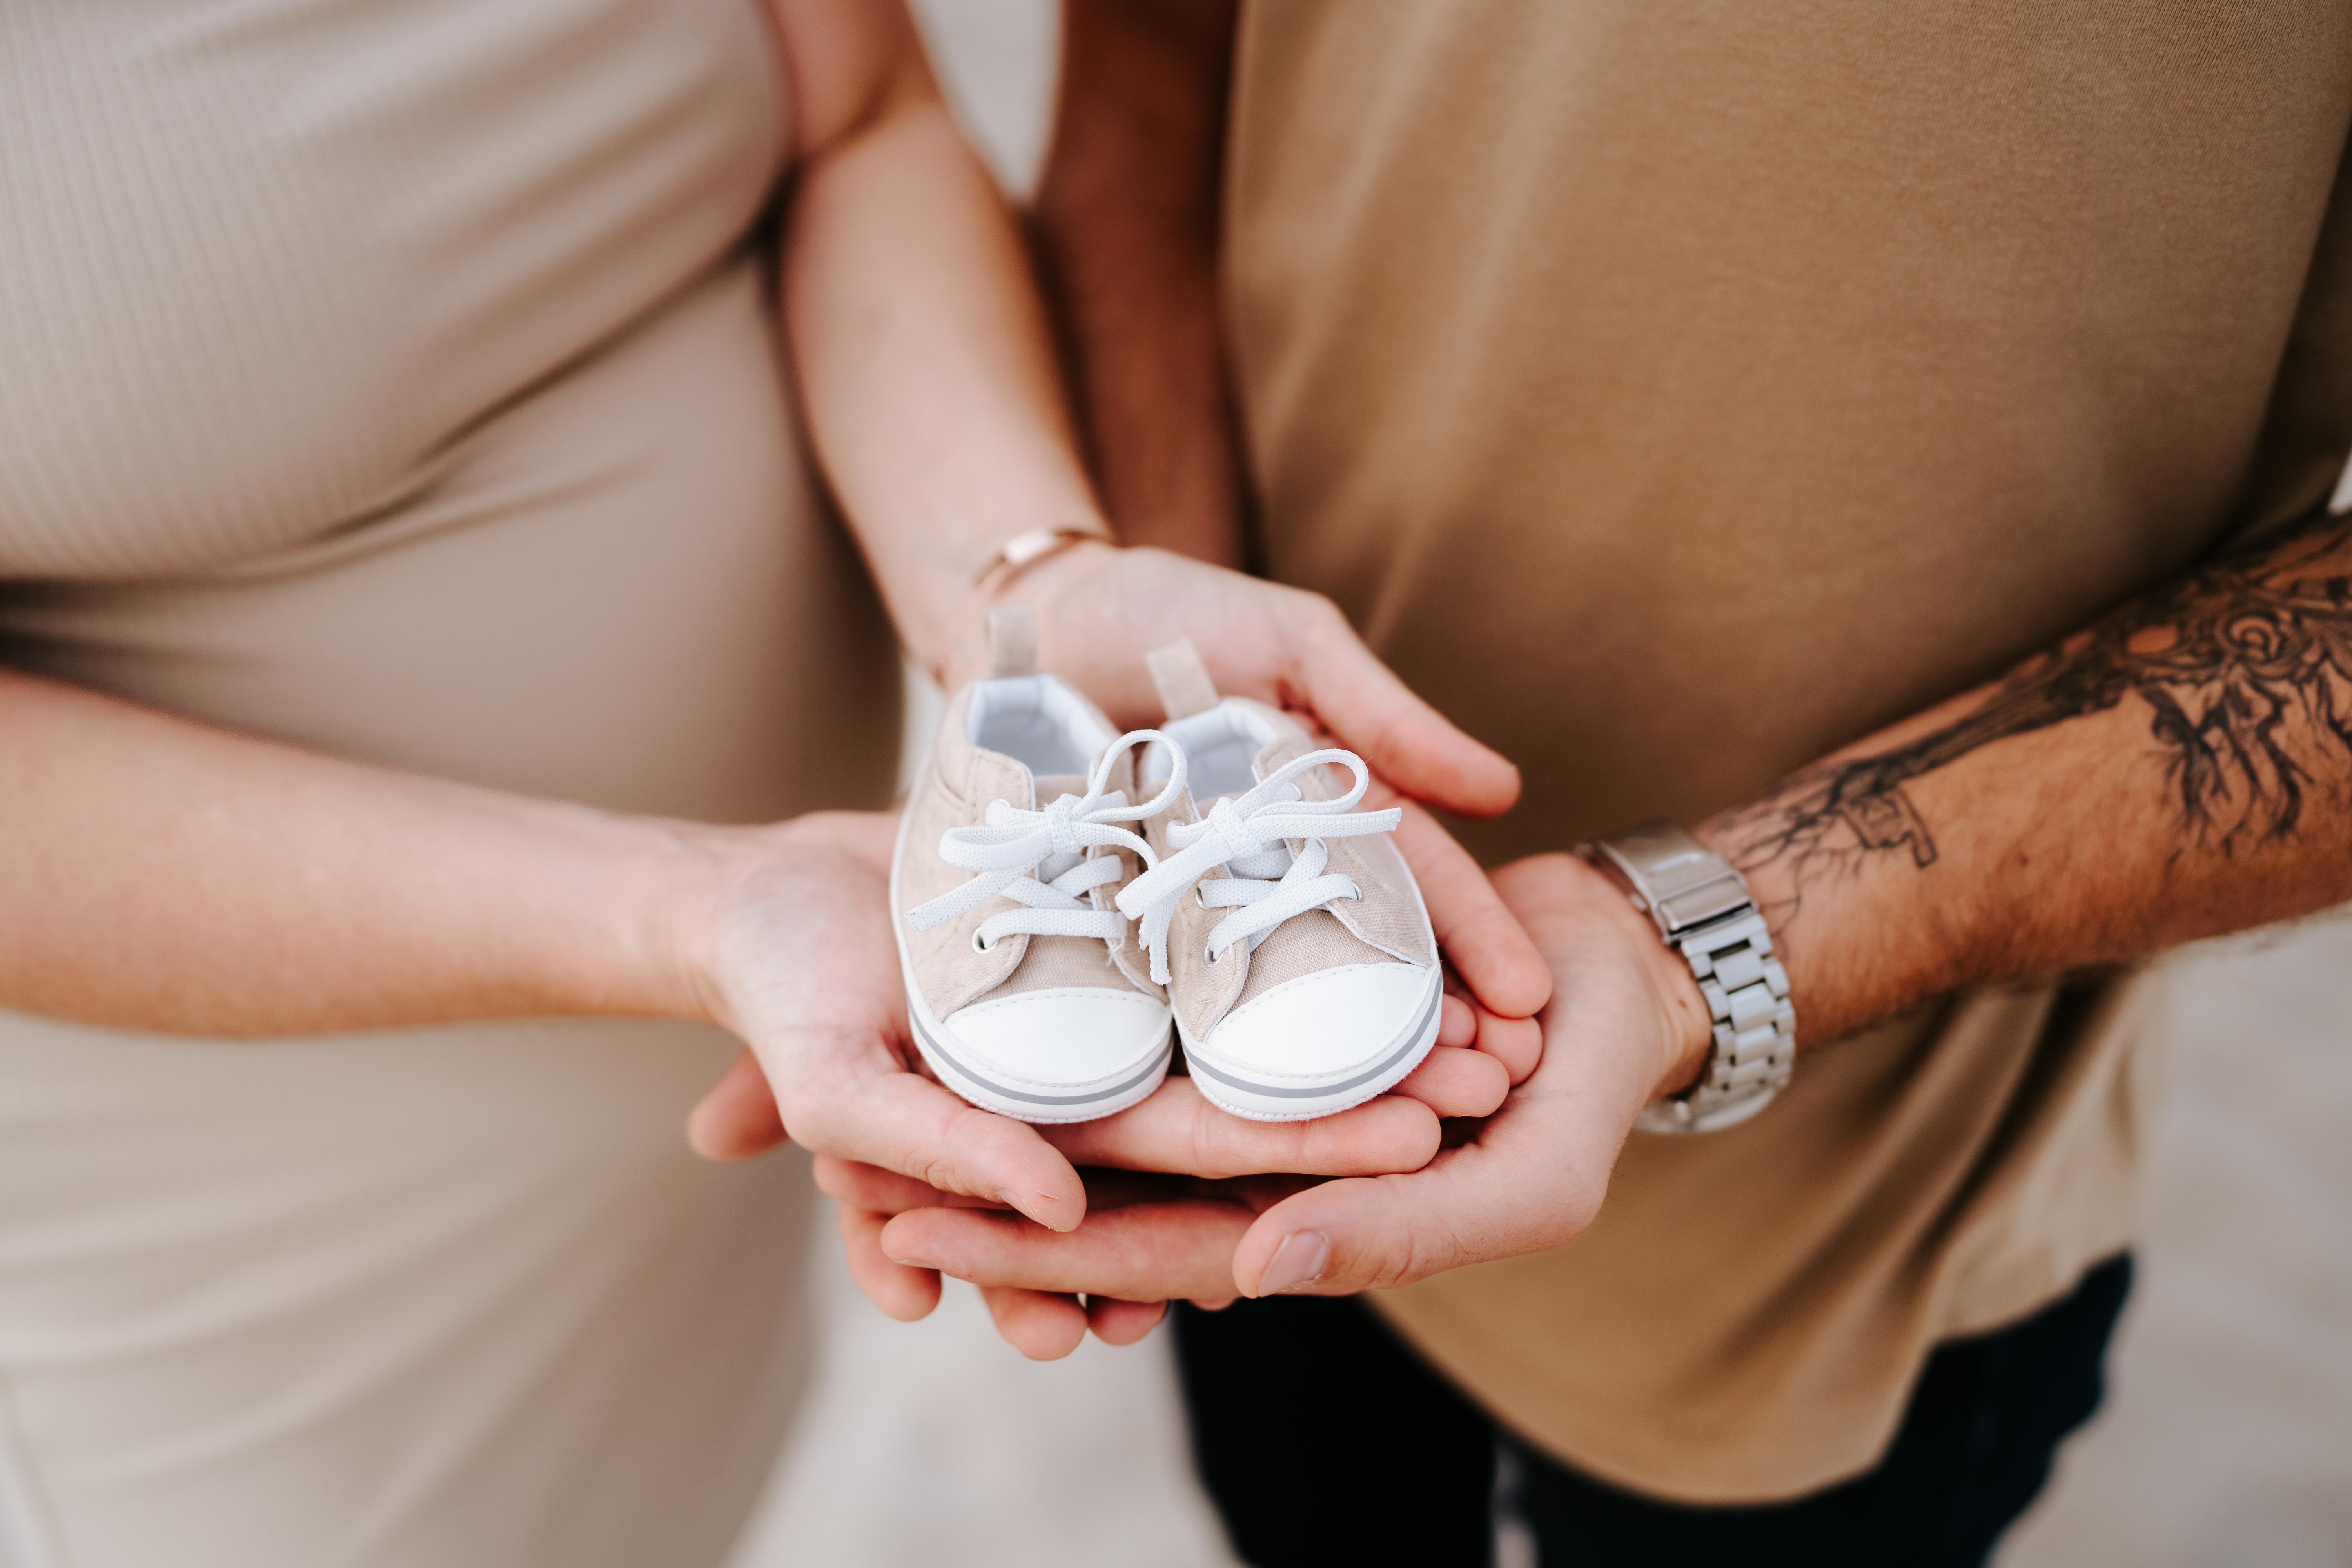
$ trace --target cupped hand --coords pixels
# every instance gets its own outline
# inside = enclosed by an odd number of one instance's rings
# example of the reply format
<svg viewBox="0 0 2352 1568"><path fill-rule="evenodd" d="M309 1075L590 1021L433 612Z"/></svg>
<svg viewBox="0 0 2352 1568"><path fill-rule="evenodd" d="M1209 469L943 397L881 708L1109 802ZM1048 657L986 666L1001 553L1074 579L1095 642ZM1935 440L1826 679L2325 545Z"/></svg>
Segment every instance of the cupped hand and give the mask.
<svg viewBox="0 0 2352 1568"><path fill-rule="evenodd" d="M1229 1232L1212 1284L1225 1296L1226 1262L1248 1219L1230 1203L1237 1190L1288 1192L1320 1176L1377 1173L1418 1168L1439 1151L1442 1117L1483 1115L1502 1100L1501 1068L1468 1046L1469 1009L1454 1001L1441 1032L1441 1044L1403 1088L1337 1116L1279 1124L1238 1119L1212 1105L1186 1078L1172 1077L1142 1103L1106 1119L1035 1130L1064 1155L1086 1170L1085 1258L1118 1251L1123 1225L1114 1211L1151 1199L1181 1200L1175 1208L1154 1203L1150 1212L1167 1221ZM940 1300L940 1272L914 1257L901 1262L884 1239L894 1215L953 1208L977 1222L1013 1226L1004 1244L1017 1248L1032 1226L1003 1202L940 1189L905 1173L854 1160L821 1157L815 1163L819 1187L840 1201L839 1223L849 1270L862 1291L887 1314L905 1321L925 1317ZM1139 1253L1124 1261L1129 1276L1114 1276L1076 1260L1056 1267L1089 1284L984 1290L1001 1330L1026 1352L1043 1359L1067 1353L1089 1328L1111 1342L1129 1342L1159 1321L1166 1293L1140 1297L1123 1288L1123 1278L1150 1278L1150 1260Z"/></svg>
<svg viewBox="0 0 2352 1568"><path fill-rule="evenodd" d="M1269 701L1365 760L1376 776L1366 807L1407 806L1395 842L1415 874L1445 957L1473 1000L1498 1018L1529 1018L1542 1006L1551 984L1544 964L1471 858L1415 801L1474 816L1497 815L1517 801L1519 776L1511 763L1462 731L1408 688L1370 652L1329 599L1165 551L1085 543L1040 562L1006 587L1005 595L1033 604L1038 617L1040 663L1079 686L1122 726L1149 726L1163 718L1146 660L1150 651L1189 637L1221 692ZM960 656L970 667L948 671L951 682L978 672L979 654ZM1531 1059L1537 1034L1529 1027L1516 1058Z"/></svg>
<svg viewBox="0 0 2352 1568"><path fill-rule="evenodd" d="M1087 1168L1089 1215L1078 1230L1060 1238L1071 1245L1046 1251L1036 1241L1047 1234L1003 1208L950 1197L873 1167L820 1159L815 1169L820 1187L839 1200L840 1225L854 1279L886 1312L903 1319L920 1317L937 1302L940 1271L923 1261L935 1238L960 1263L953 1272L977 1280L1001 1335L1034 1360L1067 1355L1090 1330L1105 1342L1121 1345L1140 1338L1162 1318L1167 1299L1182 1297L1217 1307L1232 1299L1230 1257L1256 1214L1319 1178L1304 1175L1258 1175L1217 1181Z"/></svg>
<svg viewBox="0 0 2352 1568"><path fill-rule="evenodd" d="M1200 1198L1134 1204L1057 1235L994 1216L940 1207L908 1211L876 1230L885 1258L966 1278L992 1291L1093 1292L1135 1297L1259 1295L1291 1290L1332 1294L1404 1284L1465 1264L1546 1249L1572 1239L1598 1212L1615 1158L1642 1105L1695 1074L1709 1037L1703 1003L1685 969L1618 890L1579 860L1553 854L1518 862L1496 874L1495 884L1552 967L1555 991L1544 1014L1542 1059L1496 1112L1417 1172L1323 1181L1279 1195L1264 1187L1220 1195L1225 1208L1204 1216Z"/></svg>
<svg viewBox="0 0 2352 1568"><path fill-rule="evenodd" d="M1134 1110L1101 1121L1044 1130L1048 1140L1080 1166L1181 1173L1208 1179L1279 1173L1306 1177L1388 1173L1418 1168L1435 1149L1436 1121L1487 1117L1536 1068L1543 1045L1533 1014L1551 994L1551 971L1486 875L1428 815L1407 803L1398 845L1423 888L1440 944L1451 965L1436 1049L1396 1090L1342 1116L1290 1123L1256 1123L1223 1113L1179 1078ZM1232 1193L1213 1194L1189 1186L1183 1209L1140 1208L1136 1215L1080 1225L1068 1246L1042 1251L1042 1236L998 1233L990 1256L998 1262L1034 1255L1033 1268L990 1279L984 1291L1004 1335L1032 1355L1065 1355L1089 1329L1118 1343L1148 1331L1171 1295L1193 1299L1204 1268L1217 1295L1230 1295L1231 1258L1254 1212L1234 1207ZM921 1260L924 1219L912 1218L891 1234L910 1250L902 1263L884 1245L892 1216L955 1202L917 1183L885 1183L820 1162L820 1182L844 1202L840 1223L853 1276L882 1310L901 1319L923 1316L938 1300L938 1270ZM1408 1163L1371 1135L1374 1129L1403 1131L1403 1101L1426 1107L1431 1144ZM1174 1227L1164 1242L1171 1270L1152 1295L1150 1256L1138 1243L1156 1220ZM1107 1257L1119 1260L1116 1275L1099 1270ZM1121 1208L1141 1201L1123 1187Z"/></svg>
<svg viewBox="0 0 2352 1568"><path fill-rule="evenodd" d="M1118 1118L1044 1130L971 1106L924 1075L908 1033L902 985L887 910L887 868L893 817L825 813L775 828L712 835L726 861L687 959L710 1016L745 1038L749 1048L689 1116L689 1141L711 1159L749 1158L791 1137L829 1160L885 1173L919 1188L928 1203L974 1201L1002 1205L1052 1231L1079 1224L1088 1198L1071 1161L1213 1178L1270 1171L1354 1173L1413 1169L1437 1151L1441 1115L1475 1114L1501 1098L1504 1069L1465 1048L1475 1024L1467 1004L1449 1002L1446 1043L1404 1094L1385 1096L1344 1116L1287 1125L1244 1121L1214 1110L1181 1077ZM859 1279L888 1310L919 1316L936 1298L937 1280L872 1266L880 1254L856 1244L856 1216L845 1216Z"/></svg>
<svg viewBox="0 0 2352 1568"><path fill-rule="evenodd" d="M680 920L688 934L680 959L709 1016L747 1042L749 1061L740 1059L688 1117L689 1141L709 1158L745 1158L790 1136L814 1152L865 1162L954 1194L1000 1201L1051 1230L1075 1227L1085 1213L1086 1192L1070 1163L1028 1126L973 1107L917 1070L887 899L887 870L895 816L826 812L769 828L718 831L708 837L716 868L700 907Z"/></svg>
<svg viewBox="0 0 2352 1568"><path fill-rule="evenodd" d="M1001 590L1003 599L1032 604L1038 614L1040 663L1081 688L1123 727L1154 724L1162 716L1144 658L1150 651L1189 636L1222 692L1262 700L1307 717L1409 796L1469 816L1491 816L1509 808L1519 793L1518 773L1507 760L1465 734L1413 693L1370 651L1328 598L1167 552L1086 543L1032 565ZM942 676L951 689L981 672L983 658L976 644L954 654Z"/></svg>

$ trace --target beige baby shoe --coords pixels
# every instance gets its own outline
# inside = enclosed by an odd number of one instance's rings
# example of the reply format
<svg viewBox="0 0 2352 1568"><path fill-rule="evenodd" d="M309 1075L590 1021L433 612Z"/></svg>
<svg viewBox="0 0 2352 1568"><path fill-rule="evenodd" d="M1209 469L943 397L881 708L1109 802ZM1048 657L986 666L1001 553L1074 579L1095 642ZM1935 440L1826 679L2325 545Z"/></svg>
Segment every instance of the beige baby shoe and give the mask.
<svg viewBox="0 0 2352 1568"><path fill-rule="evenodd" d="M1370 773L1355 752L1318 745L1292 718L1261 702L1219 697L1189 638L1150 655L1150 668L1168 714L1163 734L1142 756L1143 787L1181 785L1173 804L1146 824L1156 863L1117 893L1118 909L1139 921L1153 979L1169 988L1192 1081L1213 1103L1245 1119L1303 1120L1339 1112L1391 1089L1420 1063L1436 1040L1443 994L1435 942L1417 884L1391 839L1400 811L1357 812ZM1335 795L1328 779L1339 769L1353 774L1351 788Z"/></svg>
<svg viewBox="0 0 2352 1568"><path fill-rule="evenodd" d="M1164 1079L1171 1056L1169 1005L1112 900L1153 854L1144 838L1125 826L1163 808L1175 795L1131 805L1136 748L1159 738L1155 731L1118 736L1094 704L1055 677L1034 671L1034 627L1024 608L991 615L991 675L954 696L904 812L891 873L892 907L915 1039L939 1079L972 1103L1030 1122L1075 1122L1107 1116L1143 1100Z"/></svg>

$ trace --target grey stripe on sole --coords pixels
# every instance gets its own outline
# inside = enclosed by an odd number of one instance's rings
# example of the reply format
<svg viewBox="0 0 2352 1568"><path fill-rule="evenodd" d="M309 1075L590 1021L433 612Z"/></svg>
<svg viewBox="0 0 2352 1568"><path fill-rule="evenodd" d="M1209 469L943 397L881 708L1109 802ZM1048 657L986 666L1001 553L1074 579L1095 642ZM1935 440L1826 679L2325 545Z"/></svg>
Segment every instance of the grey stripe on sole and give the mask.
<svg viewBox="0 0 2352 1568"><path fill-rule="evenodd" d="M1403 1037L1403 1044L1381 1058L1381 1062L1345 1080L1311 1087L1276 1087L1234 1077L1203 1061L1188 1047L1187 1062L1190 1072L1206 1075L1235 1089L1269 1098L1313 1099L1343 1092L1377 1079L1414 1048L1430 1024L1432 1011L1442 1005L1444 993L1441 984Z"/></svg>
<svg viewBox="0 0 2352 1568"><path fill-rule="evenodd" d="M987 1091L1016 1101L1047 1107L1079 1107L1112 1100L1136 1088L1167 1066L1173 1043L1165 1037L1158 1052L1144 1068L1119 1083L1099 1089L1075 1095L1049 1095L1003 1085L975 1070L957 1054L946 1048L924 1025L918 1012L910 1007L908 1019L921 1045Z"/></svg>

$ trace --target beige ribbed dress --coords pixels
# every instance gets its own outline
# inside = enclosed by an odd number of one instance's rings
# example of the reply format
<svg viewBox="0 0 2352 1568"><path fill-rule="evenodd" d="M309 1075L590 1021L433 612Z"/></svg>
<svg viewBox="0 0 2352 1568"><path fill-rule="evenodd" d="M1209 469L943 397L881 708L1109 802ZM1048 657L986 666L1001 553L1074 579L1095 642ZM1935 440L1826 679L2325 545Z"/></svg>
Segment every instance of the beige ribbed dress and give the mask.
<svg viewBox="0 0 2352 1568"><path fill-rule="evenodd" d="M774 40L751 0L427 0L382 6L289 0L26 0L0 10L0 659L194 718L345 755L621 808L737 821L887 799L896 731L896 666L887 624L804 480L759 268L745 241L789 157ZM713 1168L686 1152L682 1113L731 1056L730 1040L686 1024L546 1022L253 1043L124 1036L0 1013L0 1550L48 1568L701 1564L719 1562L771 1464L807 1356L796 1279L809 1193L793 1161Z"/></svg>

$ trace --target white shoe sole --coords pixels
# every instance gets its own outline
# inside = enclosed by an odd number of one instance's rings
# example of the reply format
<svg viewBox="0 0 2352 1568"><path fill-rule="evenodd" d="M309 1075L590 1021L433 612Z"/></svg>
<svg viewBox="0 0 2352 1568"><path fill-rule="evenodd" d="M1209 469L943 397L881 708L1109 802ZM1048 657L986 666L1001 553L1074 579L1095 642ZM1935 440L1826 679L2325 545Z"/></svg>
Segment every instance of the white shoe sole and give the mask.
<svg viewBox="0 0 2352 1568"><path fill-rule="evenodd" d="M1392 1089L1420 1065L1435 1043L1443 1015L1443 971L1432 965L1426 994L1409 1023L1368 1063L1315 1079L1286 1076L1276 1079L1248 1071L1203 1053L1177 1022L1192 1082L1205 1098L1232 1115L1260 1121L1302 1121L1331 1115L1356 1107Z"/></svg>
<svg viewBox="0 0 2352 1568"><path fill-rule="evenodd" d="M908 1007L910 1029L920 1054L942 1083L972 1104L1015 1120L1042 1124L1076 1123L1108 1117L1137 1104L1155 1091L1167 1076L1173 1056L1173 1028L1165 1032L1147 1062L1139 1068L1131 1063L1104 1079L1083 1083L1048 1083L1029 1081L975 1058L934 1015L913 974L898 892L898 865L904 847L904 823L894 854L889 885L892 923Z"/></svg>

